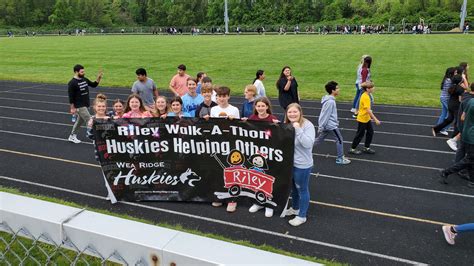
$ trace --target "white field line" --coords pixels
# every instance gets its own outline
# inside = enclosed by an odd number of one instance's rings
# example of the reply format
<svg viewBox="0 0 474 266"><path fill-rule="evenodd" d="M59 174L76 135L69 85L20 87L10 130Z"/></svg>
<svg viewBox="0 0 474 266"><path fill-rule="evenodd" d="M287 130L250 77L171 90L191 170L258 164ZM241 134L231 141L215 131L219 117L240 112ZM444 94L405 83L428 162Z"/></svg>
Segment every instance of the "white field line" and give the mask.
<svg viewBox="0 0 474 266"><path fill-rule="evenodd" d="M380 258L414 265L428 265L423 263L419 262L396 257L368 251L330 243L309 239L291 235L258 228L208 217L170 210L136 203L120 201L118 202L121 204L132 206L167 213L171 214L199 220L233 227L251 231L287 239L294 241L298 241L327 247L351 252ZM88 193L42 184L32 182L4 176L0 176L0 179L41 187L83 196L103 200L107 199L104 197Z"/></svg>
<svg viewBox="0 0 474 266"><path fill-rule="evenodd" d="M405 150L418 151L425 152L434 153L451 154L449 155L455 154L454 152L435 150L416 148L389 145L379 144L372 143L371 145L373 146L386 148L397 149ZM31 111L40 112L44 112L60 114L70 114L67 112L63 112L46 110L36 109L24 108L16 107L0 106L0 108L12 109L19 110ZM327 142L334 142L334 140L328 139L324 140ZM342 141L345 143L350 144L353 142L349 141ZM43 121L39 121L37 122L41 122Z"/></svg>
<svg viewBox="0 0 474 266"><path fill-rule="evenodd" d="M371 181L367 180L359 179L354 179L343 177L339 177L330 175L326 175L318 173L312 173L313 176L319 176L343 180L356 182L365 183L375 184L383 186L394 187L405 189L417 190L441 194L445 194L458 196L465 197L474 198L474 196L447 192L435 190L426 189L414 187L404 186L387 183ZM25 136L30 137L46 139L49 139L57 141L68 142L67 138L60 138L24 133L4 130L0 130L0 133ZM355 160L364 161L375 163L381 163L400 166L406 167L419 168L431 170L440 170L439 168L435 168L420 166L404 164L400 164L387 162L368 160L360 159L355 159L351 158L351 160ZM314 156L334 157L336 156L329 156L317 154L313 153ZM81 142L80 144L92 145L92 142Z"/></svg>
<svg viewBox="0 0 474 266"><path fill-rule="evenodd" d="M11 93L29 95L46 96L51 97L68 98L68 96L66 95L61 95L45 94L39 93L19 92L13 92ZM397 122L381 121L385 123L400 124L412 125L427 126L434 126L432 125L423 124L409 123ZM131 94L110 93L107 94L110 95L118 95L127 97ZM352 118L344 118L340 117L339 119L346 120L352 120L356 120ZM320 116L310 115L306 115L304 116L317 118ZM419 116L415 114L400 114L403 116L403 115L414 116ZM303 109L321 109L319 108L303 107ZM386 114L401 115L397 113L391 113L385 112L385 114ZM275 114L283 115L283 113L275 112ZM92 97L95 93L97 92L90 92ZM435 118L440 116L429 116L427 117L431 117ZM418 115L421 117L425 117L425 115ZM374 112L377 113L383 113L381 112Z"/></svg>

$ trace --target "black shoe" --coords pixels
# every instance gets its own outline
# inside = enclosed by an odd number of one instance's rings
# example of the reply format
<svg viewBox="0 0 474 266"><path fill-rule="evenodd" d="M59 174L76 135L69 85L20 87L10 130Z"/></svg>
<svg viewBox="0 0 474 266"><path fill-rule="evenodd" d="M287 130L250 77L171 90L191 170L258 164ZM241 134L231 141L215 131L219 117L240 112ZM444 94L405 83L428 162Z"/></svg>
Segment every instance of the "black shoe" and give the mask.
<svg viewBox="0 0 474 266"><path fill-rule="evenodd" d="M369 148L365 148L361 151L367 154L375 154L375 151L373 149Z"/></svg>
<svg viewBox="0 0 474 266"><path fill-rule="evenodd" d="M439 177L439 182L442 184L448 184L447 180L448 176L444 171L443 169L441 172L440 170Z"/></svg>
<svg viewBox="0 0 474 266"><path fill-rule="evenodd" d="M360 150L354 149L351 148L348 153L356 155L360 155L362 152Z"/></svg>

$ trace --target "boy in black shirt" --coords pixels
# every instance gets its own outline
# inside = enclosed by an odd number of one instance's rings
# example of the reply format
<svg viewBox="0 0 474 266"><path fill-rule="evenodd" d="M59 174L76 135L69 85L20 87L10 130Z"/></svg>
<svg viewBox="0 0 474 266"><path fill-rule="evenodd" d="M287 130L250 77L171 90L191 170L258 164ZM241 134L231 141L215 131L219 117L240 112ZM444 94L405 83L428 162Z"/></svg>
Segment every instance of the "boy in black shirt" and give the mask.
<svg viewBox="0 0 474 266"><path fill-rule="evenodd" d="M93 87L97 87L103 76L103 72L99 71L96 81L92 82L89 79L85 78L85 73L83 65L75 65L73 69L75 74L74 76L68 84L68 91L70 107L70 113L77 115L77 119L73 127L70 135L68 139L69 141L77 144L81 142L77 137L77 133L80 127L88 122L90 118L90 114L88 110L90 105L89 92L89 86Z"/></svg>

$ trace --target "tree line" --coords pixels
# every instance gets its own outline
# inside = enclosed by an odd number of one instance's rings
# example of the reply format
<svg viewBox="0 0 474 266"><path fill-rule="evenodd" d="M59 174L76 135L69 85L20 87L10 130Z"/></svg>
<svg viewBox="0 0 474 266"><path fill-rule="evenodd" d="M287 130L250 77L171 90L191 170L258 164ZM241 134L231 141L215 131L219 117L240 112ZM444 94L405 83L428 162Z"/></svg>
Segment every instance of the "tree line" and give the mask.
<svg viewBox="0 0 474 266"><path fill-rule="evenodd" d="M0 27L67 27L71 28L82 27L145 26L208 26L223 25L224 9L224 0L0 0ZM421 17L427 23L442 23L459 21L459 14L463 0L228 0L228 6L229 22L231 26L295 25L325 22L332 22L344 24L365 23L386 23L390 20L394 23L399 23L404 19L412 23L418 22ZM468 8L468 19L474 17L474 5L470 4Z"/></svg>

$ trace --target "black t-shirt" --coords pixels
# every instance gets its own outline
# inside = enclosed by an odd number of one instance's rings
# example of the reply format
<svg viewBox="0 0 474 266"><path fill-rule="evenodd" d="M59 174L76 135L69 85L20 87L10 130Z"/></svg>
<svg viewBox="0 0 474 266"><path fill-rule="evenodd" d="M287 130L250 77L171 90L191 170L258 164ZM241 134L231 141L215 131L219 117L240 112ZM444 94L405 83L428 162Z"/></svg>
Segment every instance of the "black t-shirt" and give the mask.
<svg viewBox="0 0 474 266"><path fill-rule="evenodd" d="M450 95L450 97L448 103L448 109L450 109L456 112L459 108L460 103L459 98L464 92L464 90L460 85L456 85L456 86Z"/></svg>
<svg viewBox="0 0 474 266"><path fill-rule="evenodd" d="M210 111L212 107L217 106L217 105L218 104L213 101L212 100L210 106L207 106L204 102L200 104L197 108L195 113L195 117L200 118L204 117L206 115L210 115Z"/></svg>
<svg viewBox="0 0 474 266"><path fill-rule="evenodd" d="M285 78L280 78L277 83L277 87L279 92L279 102L281 107L286 110L287 106L292 103L299 103L298 94L298 89L297 91L298 84L295 78L291 81L291 83L290 87L288 91L285 91L284 88L287 83L287 79Z"/></svg>
<svg viewBox="0 0 474 266"><path fill-rule="evenodd" d="M98 86L98 82L94 81L95 82L92 82L88 79L84 77L80 79L72 78L70 82L68 83L68 87L69 103L74 104L75 109L76 108L85 107L89 107L90 105L89 92L89 86L94 87L94 88Z"/></svg>

